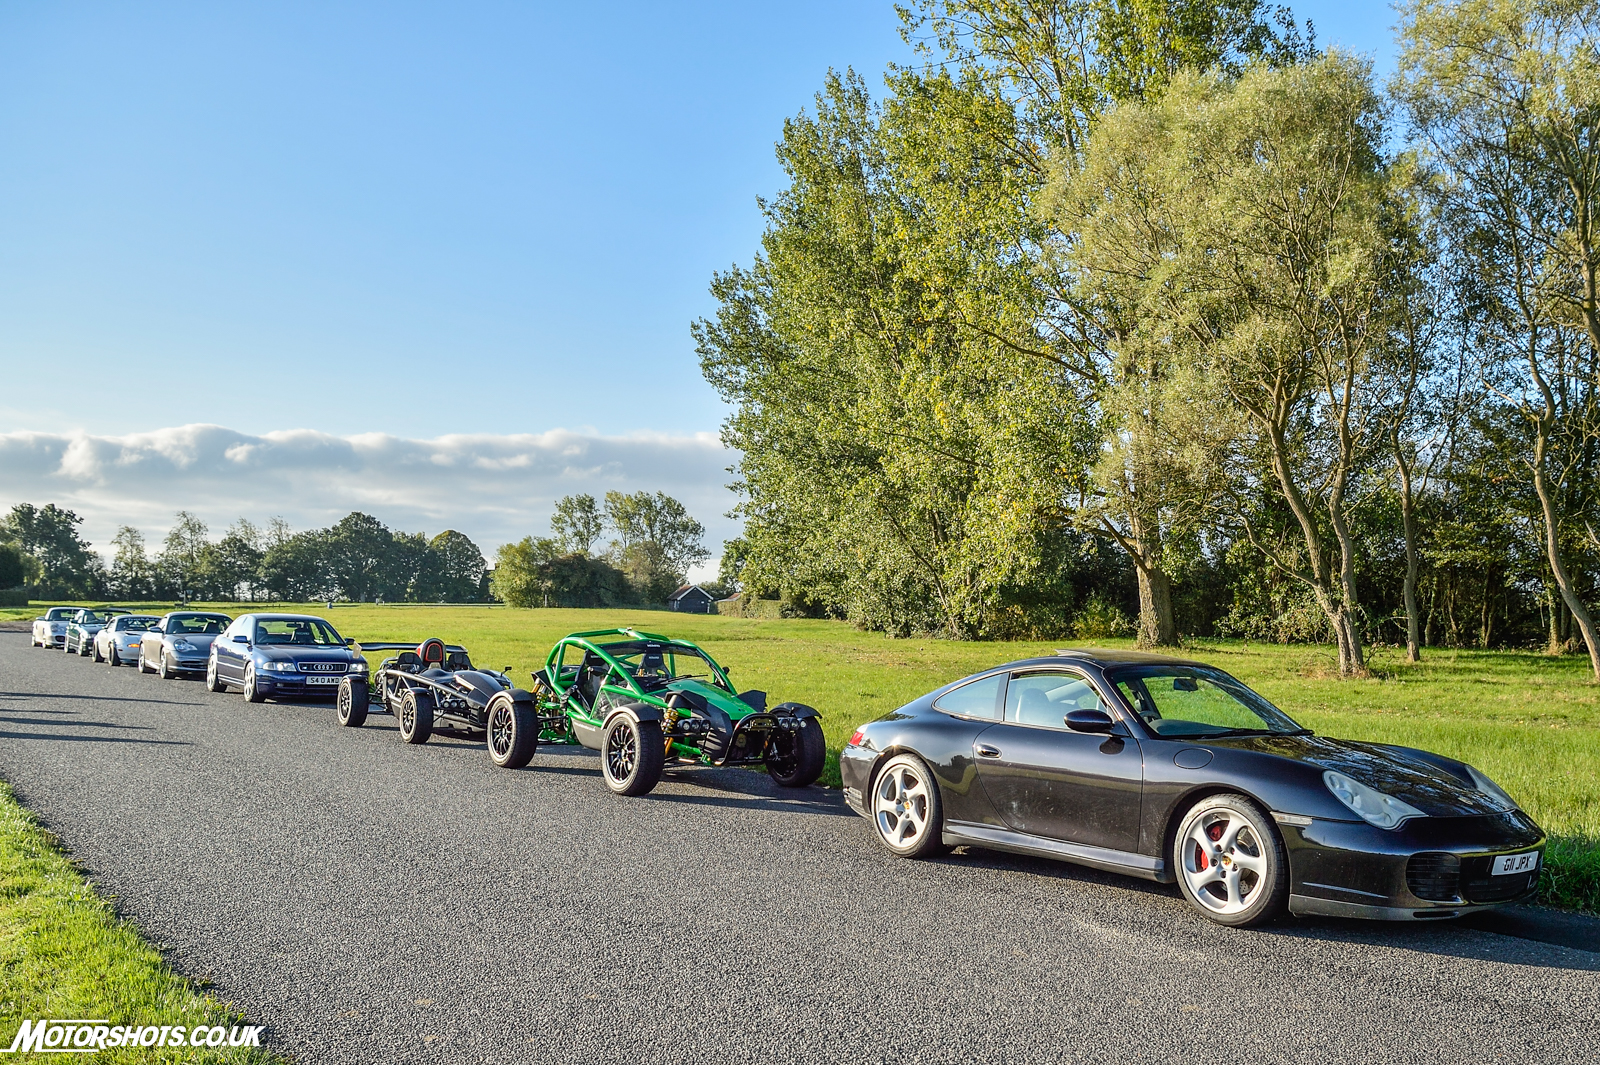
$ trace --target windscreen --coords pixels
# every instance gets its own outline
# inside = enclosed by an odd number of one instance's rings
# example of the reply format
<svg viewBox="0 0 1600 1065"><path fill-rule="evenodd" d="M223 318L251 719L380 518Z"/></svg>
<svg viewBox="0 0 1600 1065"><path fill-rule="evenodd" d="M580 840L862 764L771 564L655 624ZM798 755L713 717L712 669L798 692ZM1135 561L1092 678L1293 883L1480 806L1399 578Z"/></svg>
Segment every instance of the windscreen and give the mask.
<svg viewBox="0 0 1600 1065"><path fill-rule="evenodd" d="M152 617L138 617L123 617L118 619L112 627L118 631L145 631L156 619Z"/></svg>
<svg viewBox="0 0 1600 1065"><path fill-rule="evenodd" d="M1303 734L1307 732L1280 710L1225 672L1201 666L1134 666L1110 674L1114 684L1144 722L1156 735L1193 738L1259 734Z"/></svg>
<svg viewBox="0 0 1600 1065"><path fill-rule="evenodd" d="M168 617L165 630L168 634L189 635L220 634L230 621L225 616L197 614L176 614Z"/></svg>
<svg viewBox="0 0 1600 1065"><path fill-rule="evenodd" d="M645 691L657 690L675 680L690 679L701 679L719 687L724 686L707 658L695 649L666 644L630 642L626 644L605 645L604 649L628 670Z"/></svg>
<svg viewBox="0 0 1600 1065"><path fill-rule="evenodd" d="M259 645L332 646L343 646L343 640L332 627L320 619L263 619L256 622L254 642Z"/></svg>

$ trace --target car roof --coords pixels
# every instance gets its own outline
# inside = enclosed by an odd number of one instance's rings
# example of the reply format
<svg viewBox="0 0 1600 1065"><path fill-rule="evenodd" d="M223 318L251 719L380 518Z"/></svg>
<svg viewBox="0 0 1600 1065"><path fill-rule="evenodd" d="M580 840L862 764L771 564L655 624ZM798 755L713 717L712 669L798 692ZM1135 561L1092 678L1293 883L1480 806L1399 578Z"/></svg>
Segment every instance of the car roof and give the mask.
<svg viewBox="0 0 1600 1065"><path fill-rule="evenodd" d="M1058 649L1053 655L1024 659L995 666L990 669L1011 669L1076 664L1094 667L1103 670L1126 665L1162 665L1196 667L1204 664L1193 660L1168 655L1128 650L1091 648L1083 649Z"/></svg>
<svg viewBox="0 0 1600 1065"><path fill-rule="evenodd" d="M295 614L252 614L247 616L256 621L319 621L331 625L332 623L319 616Z"/></svg>
<svg viewBox="0 0 1600 1065"><path fill-rule="evenodd" d="M216 618L231 621L232 616L218 612L185 609L181 610L170 611L162 617L195 617Z"/></svg>

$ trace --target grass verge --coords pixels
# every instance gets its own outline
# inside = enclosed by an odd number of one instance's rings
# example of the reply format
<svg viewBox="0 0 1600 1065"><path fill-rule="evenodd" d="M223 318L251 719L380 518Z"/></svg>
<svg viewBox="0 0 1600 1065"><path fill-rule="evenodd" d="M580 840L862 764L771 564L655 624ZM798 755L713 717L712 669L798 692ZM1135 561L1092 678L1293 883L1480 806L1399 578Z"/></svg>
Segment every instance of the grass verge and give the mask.
<svg viewBox="0 0 1600 1065"><path fill-rule="evenodd" d="M231 1026L245 1023L237 1010L208 996L193 982L177 974L129 921L118 918L109 904L98 895L55 840L18 804L9 787L0 783L0 1019L0 1051L9 1046L24 1018L98 1018L115 1025ZM103 1049L93 1055L95 1062L278 1063L281 1059L264 1050L161 1047Z"/></svg>

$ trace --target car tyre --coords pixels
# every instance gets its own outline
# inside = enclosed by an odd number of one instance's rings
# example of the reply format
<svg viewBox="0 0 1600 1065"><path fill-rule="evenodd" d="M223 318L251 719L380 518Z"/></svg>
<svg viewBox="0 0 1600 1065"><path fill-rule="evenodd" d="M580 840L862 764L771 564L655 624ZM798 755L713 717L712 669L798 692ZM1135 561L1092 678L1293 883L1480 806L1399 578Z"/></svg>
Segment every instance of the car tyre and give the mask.
<svg viewBox="0 0 1600 1065"><path fill-rule="evenodd" d="M486 722L485 743L492 763L500 768L515 769L525 767L536 753L539 727L537 711L533 700L517 700L507 692L492 697L486 709Z"/></svg>
<svg viewBox="0 0 1600 1065"><path fill-rule="evenodd" d="M659 781L664 767L665 745L659 721L650 720L639 721L626 714L618 714L605 728L601 745L601 762L603 775L608 788L618 795L637 796L649 793Z"/></svg>
<svg viewBox="0 0 1600 1065"><path fill-rule="evenodd" d="M157 671L158 676L164 680L168 680L172 679L175 673L170 663L170 656L162 654L159 661Z"/></svg>
<svg viewBox="0 0 1600 1065"><path fill-rule="evenodd" d="M791 733L775 733L773 739L776 750L766 761L766 767L774 782L785 787L804 787L814 783L820 776L826 764L826 743L820 723L816 718L804 718L797 730Z"/></svg>
<svg viewBox="0 0 1600 1065"><path fill-rule="evenodd" d="M942 842L943 817L941 797L933 773L921 759L912 754L901 754L890 759L873 779L871 817L880 844L897 856L909 858L927 858L943 853L948 849Z"/></svg>
<svg viewBox="0 0 1600 1065"><path fill-rule="evenodd" d="M227 684L219 677L216 658L212 657L208 661L205 684L208 691L215 693L222 693L227 691Z"/></svg>
<svg viewBox="0 0 1600 1065"><path fill-rule="evenodd" d="M107 663L114 668L123 665L116 644L112 642L106 658Z"/></svg>
<svg viewBox="0 0 1600 1065"><path fill-rule="evenodd" d="M247 701L253 703L260 703L265 700L265 696L257 686L256 670L253 662L247 664L245 673L243 694Z"/></svg>
<svg viewBox="0 0 1600 1065"><path fill-rule="evenodd" d="M426 743L432 734L434 719L435 704L432 696L424 692L418 692L408 689L401 697L399 720L401 738L407 743L415 745Z"/></svg>
<svg viewBox="0 0 1600 1065"><path fill-rule="evenodd" d="M151 672L147 664L143 651L142 644L137 663L139 672L143 674Z"/></svg>
<svg viewBox="0 0 1600 1065"><path fill-rule="evenodd" d="M101 663L105 661L105 656L101 653L99 641L95 640L91 646L91 656L93 661L97 663Z"/></svg>
<svg viewBox="0 0 1600 1065"><path fill-rule="evenodd" d="M1289 871L1285 846L1270 815L1258 804L1242 794L1226 793L1206 797L1188 808L1174 836L1172 857L1180 888L1187 901L1207 919L1231 927L1247 927L1272 919L1283 911L1289 891Z"/></svg>
<svg viewBox="0 0 1600 1065"><path fill-rule="evenodd" d="M346 677L340 680L336 701L338 720L341 725L347 727L361 727L365 722L368 712L370 695L368 685L365 679Z"/></svg>

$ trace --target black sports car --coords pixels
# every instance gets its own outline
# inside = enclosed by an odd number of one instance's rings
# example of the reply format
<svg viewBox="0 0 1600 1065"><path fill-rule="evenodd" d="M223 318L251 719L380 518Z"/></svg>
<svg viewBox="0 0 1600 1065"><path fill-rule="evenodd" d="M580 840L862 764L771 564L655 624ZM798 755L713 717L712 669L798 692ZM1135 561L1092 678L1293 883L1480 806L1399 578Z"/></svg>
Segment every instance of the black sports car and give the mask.
<svg viewBox="0 0 1600 1065"><path fill-rule="evenodd" d="M1059 859L1178 885L1189 902L1212 921L1237 926L1256 924L1282 912L1396 920L1444 918L1525 897L1535 889L1545 838L1541 829L1492 780L1465 763L1411 748L1317 737L1226 672L1197 662L1129 652L1067 651L995 667L939 689L857 730L840 757L846 801L873 823L879 842L898 855L920 858L959 844Z"/></svg>

